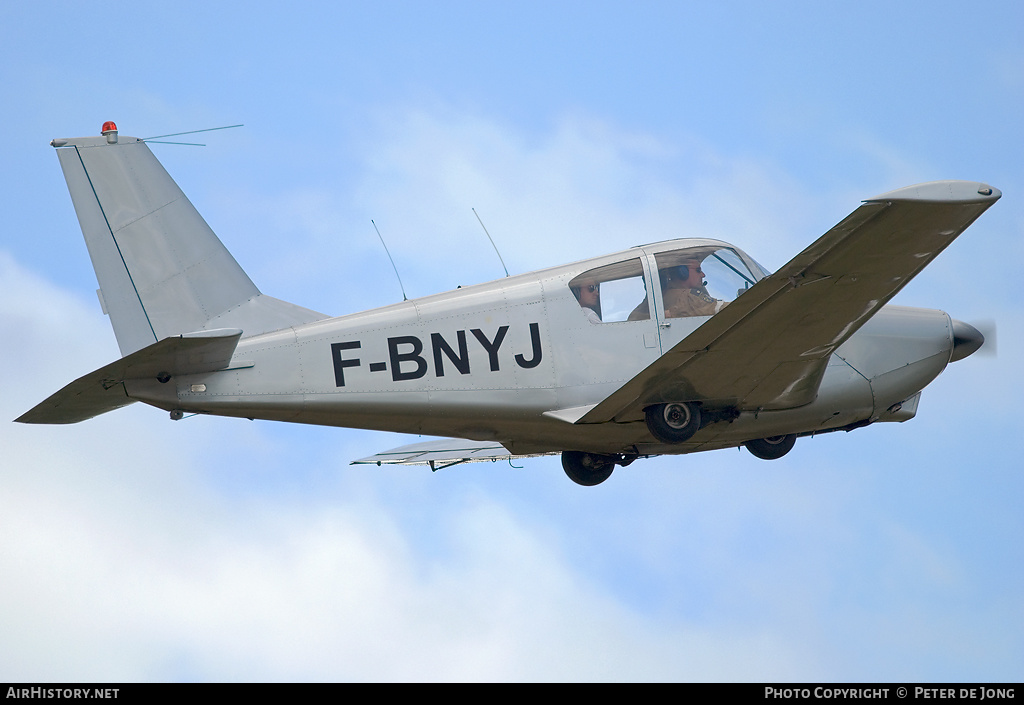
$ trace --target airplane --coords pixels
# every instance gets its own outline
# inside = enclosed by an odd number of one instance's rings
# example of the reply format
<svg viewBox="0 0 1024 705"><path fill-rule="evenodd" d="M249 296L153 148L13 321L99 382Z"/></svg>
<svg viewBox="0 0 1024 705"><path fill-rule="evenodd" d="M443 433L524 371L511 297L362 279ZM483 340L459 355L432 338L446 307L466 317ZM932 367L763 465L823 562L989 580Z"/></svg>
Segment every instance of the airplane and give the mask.
<svg viewBox="0 0 1024 705"><path fill-rule="evenodd" d="M914 418L923 389L951 363L969 356L985 343L980 331L939 311L885 304L1001 196L999 190L978 181L937 181L897 189L863 201L852 213L775 272L769 272L738 247L715 239L678 239L637 246L620 252L334 318L261 293L157 160L143 139L121 136L110 121L97 137L54 139L55 147L99 283L98 295L123 357L70 383L16 420L41 424L75 423L138 401L169 412L171 420L201 414L444 436L359 459L353 463L428 465L433 471L459 463L560 454L564 472L578 485L593 486L639 458L745 446L758 459L779 459L792 449L797 438Z"/></svg>

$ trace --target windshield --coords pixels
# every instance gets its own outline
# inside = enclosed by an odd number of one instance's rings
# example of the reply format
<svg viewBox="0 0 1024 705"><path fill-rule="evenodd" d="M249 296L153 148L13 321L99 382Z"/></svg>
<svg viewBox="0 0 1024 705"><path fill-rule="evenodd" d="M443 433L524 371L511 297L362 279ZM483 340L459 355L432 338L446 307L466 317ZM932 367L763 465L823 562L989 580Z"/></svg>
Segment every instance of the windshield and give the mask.
<svg viewBox="0 0 1024 705"><path fill-rule="evenodd" d="M713 315L750 288L763 276L763 272L752 273L737 252L729 248L707 246L674 250L655 254L666 318Z"/></svg>

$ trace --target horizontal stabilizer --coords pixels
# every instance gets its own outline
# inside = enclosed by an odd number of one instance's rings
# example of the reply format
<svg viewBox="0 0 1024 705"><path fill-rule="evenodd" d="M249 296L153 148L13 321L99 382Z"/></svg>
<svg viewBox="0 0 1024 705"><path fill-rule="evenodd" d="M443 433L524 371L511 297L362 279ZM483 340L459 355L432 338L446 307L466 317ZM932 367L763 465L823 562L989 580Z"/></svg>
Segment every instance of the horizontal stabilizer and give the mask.
<svg viewBox="0 0 1024 705"><path fill-rule="evenodd" d="M351 464L373 464L428 465L434 470L462 463L504 460L517 458L536 457L551 453L525 454L512 454L499 443L491 441L476 441L450 438L407 445L353 461Z"/></svg>
<svg viewBox="0 0 1024 705"><path fill-rule="evenodd" d="M163 379L179 375L202 373L227 368L242 332L238 329L219 329L166 338L86 375L69 384L17 419L16 422L36 424L63 424L76 423L133 403L127 395L123 382L128 379L158 378Z"/></svg>

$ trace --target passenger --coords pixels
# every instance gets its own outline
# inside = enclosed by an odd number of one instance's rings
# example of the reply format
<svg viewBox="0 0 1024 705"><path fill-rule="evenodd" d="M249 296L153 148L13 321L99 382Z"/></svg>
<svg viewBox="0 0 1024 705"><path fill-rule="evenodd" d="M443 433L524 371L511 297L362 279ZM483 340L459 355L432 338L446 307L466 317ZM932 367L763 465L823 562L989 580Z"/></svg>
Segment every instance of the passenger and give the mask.
<svg viewBox="0 0 1024 705"><path fill-rule="evenodd" d="M600 284L594 284L584 285L577 287L571 287L571 290L575 296L587 318L592 323L601 323L600 308Z"/></svg>

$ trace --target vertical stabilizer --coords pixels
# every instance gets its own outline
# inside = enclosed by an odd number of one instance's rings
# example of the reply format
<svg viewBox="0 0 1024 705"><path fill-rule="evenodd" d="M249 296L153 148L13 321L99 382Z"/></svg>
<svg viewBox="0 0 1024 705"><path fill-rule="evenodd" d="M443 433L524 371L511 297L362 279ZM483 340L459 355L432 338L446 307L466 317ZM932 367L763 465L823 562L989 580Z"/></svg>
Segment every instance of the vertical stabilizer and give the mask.
<svg viewBox="0 0 1024 705"><path fill-rule="evenodd" d="M240 328L245 337L326 317L321 314L262 295L142 140L104 133L108 136L53 140L57 151L122 356L173 335L214 328Z"/></svg>

